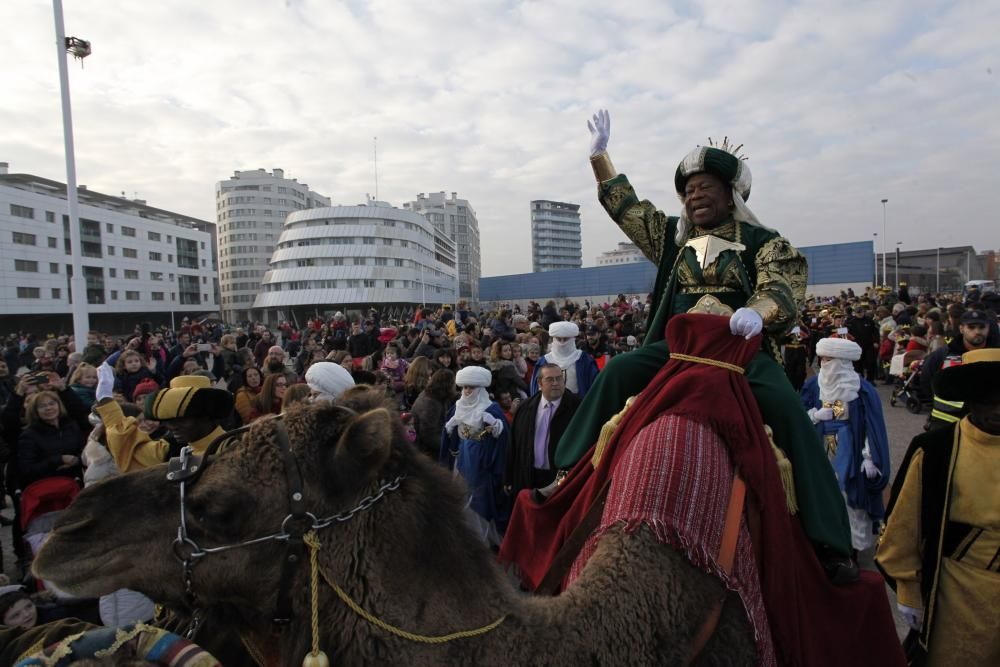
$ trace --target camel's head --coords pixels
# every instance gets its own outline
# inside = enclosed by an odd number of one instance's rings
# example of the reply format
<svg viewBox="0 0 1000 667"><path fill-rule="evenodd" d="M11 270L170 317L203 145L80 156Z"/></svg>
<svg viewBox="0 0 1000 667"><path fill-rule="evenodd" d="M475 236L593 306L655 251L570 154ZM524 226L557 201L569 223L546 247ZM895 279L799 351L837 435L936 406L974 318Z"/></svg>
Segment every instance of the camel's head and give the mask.
<svg viewBox="0 0 1000 667"><path fill-rule="evenodd" d="M177 535L180 515L179 485L166 480L167 466L163 465L117 477L85 489L62 517L33 565L36 574L73 593L95 596L126 587L182 609L186 601L181 565L173 555L172 544ZM384 394L357 387L336 403L307 404L283 417L291 450L301 472L305 510L321 518L353 508L384 481L405 474L407 483L356 518L321 530L325 559L351 553L362 526L379 522L379 515L407 506L405 497L447 482L434 464L408 444L396 411L384 405ZM241 440L204 464L201 476L187 485L186 516L189 536L203 549L238 543L279 532L290 505L284 457L278 443L274 420L256 422ZM200 604L235 606L267 613L277 594L285 545L277 540L205 555L193 568L193 588Z"/></svg>

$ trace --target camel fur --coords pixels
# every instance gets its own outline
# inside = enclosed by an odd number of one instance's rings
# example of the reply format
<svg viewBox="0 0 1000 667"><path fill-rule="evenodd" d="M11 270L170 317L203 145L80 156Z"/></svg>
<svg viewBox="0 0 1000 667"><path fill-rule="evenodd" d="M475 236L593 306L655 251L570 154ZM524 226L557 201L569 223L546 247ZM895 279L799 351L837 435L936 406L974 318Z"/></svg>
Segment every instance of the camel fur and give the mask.
<svg viewBox="0 0 1000 667"><path fill-rule="evenodd" d="M439 635L481 627L505 615L507 620L490 633L441 644L416 643L388 634L352 612L323 581L320 585L320 644L336 665L685 665L691 641L716 600L726 597L720 624L697 661L698 665L749 665L757 661L753 637L739 599L716 578L693 567L680 552L660 544L643 528L629 535L614 530L604 536L580 577L561 595L546 599L516 591L484 545L469 531L462 513L463 490L444 469L408 444L398 418L375 392L358 388L340 399L339 406L313 404L291 411L284 417L291 446L302 472L307 509L321 517L351 508L385 481L404 475L399 488L353 519L321 530L320 568L368 612L393 625L423 635ZM165 465L106 480L84 490L62 517L33 565L36 574L75 594L94 596L127 587L182 611L186 609L181 568L170 551L179 521L178 488L167 481ZM308 562L297 569L293 586L294 622L282 635L272 635L270 616L276 604L283 544L270 542L207 556L193 568L194 590L212 619L225 618L230 630L263 651L272 665L299 666L311 646ZM287 512L287 483L272 420L256 422L240 443L219 455L188 490L188 529L197 543L207 547L233 543L276 532Z"/></svg>

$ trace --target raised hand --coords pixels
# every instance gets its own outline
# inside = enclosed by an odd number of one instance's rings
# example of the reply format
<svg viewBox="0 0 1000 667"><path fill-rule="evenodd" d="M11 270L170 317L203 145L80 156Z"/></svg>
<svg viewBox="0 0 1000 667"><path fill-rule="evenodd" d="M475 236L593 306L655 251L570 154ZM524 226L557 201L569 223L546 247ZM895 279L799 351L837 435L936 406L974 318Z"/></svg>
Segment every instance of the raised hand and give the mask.
<svg viewBox="0 0 1000 667"><path fill-rule="evenodd" d="M610 117L607 110L600 110L586 123L591 134L591 144L590 148L592 157L606 151L610 135Z"/></svg>

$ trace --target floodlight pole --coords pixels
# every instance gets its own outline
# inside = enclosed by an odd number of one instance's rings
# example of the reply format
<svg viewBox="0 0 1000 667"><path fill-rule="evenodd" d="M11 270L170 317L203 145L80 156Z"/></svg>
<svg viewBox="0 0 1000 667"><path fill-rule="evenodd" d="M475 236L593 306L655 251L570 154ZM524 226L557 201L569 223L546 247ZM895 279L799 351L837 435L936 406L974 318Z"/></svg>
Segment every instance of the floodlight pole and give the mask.
<svg viewBox="0 0 1000 667"><path fill-rule="evenodd" d="M57 53L60 81L67 178L67 195L71 249L71 263L73 272L71 283L73 329L76 351L82 353L87 344L89 329L88 303L85 279L83 273L81 255L82 251L79 221L74 145L66 54L67 49L61 0L53 0Z"/></svg>
<svg viewBox="0 0 1000 667"><path fill-rule="evenodd" d="M887 281L886 260L886 205L889 199L882 199L881 202L883 206L883 221L882 244L882 273L883 281Z"/></svg>

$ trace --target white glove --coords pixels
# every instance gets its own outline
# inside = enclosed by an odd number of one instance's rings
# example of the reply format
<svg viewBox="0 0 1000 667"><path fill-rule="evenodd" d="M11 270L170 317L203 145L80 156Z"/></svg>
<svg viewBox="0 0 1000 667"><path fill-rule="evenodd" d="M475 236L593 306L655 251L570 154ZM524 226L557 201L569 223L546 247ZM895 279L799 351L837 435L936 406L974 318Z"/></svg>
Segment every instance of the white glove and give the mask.
<svg viewBox="0 0 1000 667"><path fill-rule="evenodd" d="M737 310L730 318L730 328L733 335L743 336L748 340L762 331L763 327L763 321L760 315L755 310L743 307Z"/></svg>
<svg viewBox="0 0 1000 667"><path fill-rule="evenodd" d="M824 421L833 419L834 415L832 408L812 408L807 413L814 424Z"/></svg>
<svg viewBox="0 0 1000 667"><path fill-rule="evenodd" d="M868 479L873 479L882 475L882 473L869 457L863 460L861 468Z"/></svg>
<svg viewBox="0 0 1000 667"><path fill-rule="evenodd" d="M113 394L115 380L114 371L111 366L106 363L102 363L97 369L98 381L95 391L95 399L99 401L105 398L110 398Z"/></svg>
<svg viewBox="0 0 1000 667"><path fill-rule="evenodd" d="M484 412L482 416L484 424L490 430L493 437L498 437L503 431L503 421L495 417L488 412Z"/></svg>
<svg viewBox="0 0 1000 667"><path fill-rule="evenodd" d="M448 433L452 433L458 426L461 422L457 417L453 417L445 424L445 429Z"/></svg>
<svg viewBox="0 0 1000 667"><path fill-rule="evenodd" d="M607 110L599 110L593 117L592 121L588 120L587 124L591 134L591 158L606 151L610 135L610 118Z"/></svg>
<svg viewBox="0 0 1000 667"><path fill-rule="evenodd" d="M485 425L491 426L498 421L493 415L487 412L482 413L482 418Z"/></svg>
<svg viewBox="0 0 1000 667"><path fill-rule="evenodd" d="M910 607L897 602L897 607L900 613L904 618L909 626L913 629L919 631L922 627L924 610L922 609Z"/></svg>

